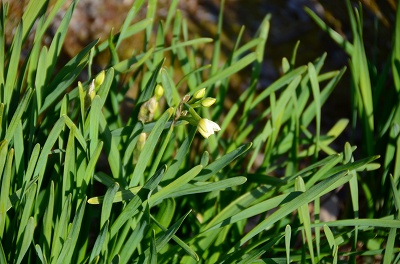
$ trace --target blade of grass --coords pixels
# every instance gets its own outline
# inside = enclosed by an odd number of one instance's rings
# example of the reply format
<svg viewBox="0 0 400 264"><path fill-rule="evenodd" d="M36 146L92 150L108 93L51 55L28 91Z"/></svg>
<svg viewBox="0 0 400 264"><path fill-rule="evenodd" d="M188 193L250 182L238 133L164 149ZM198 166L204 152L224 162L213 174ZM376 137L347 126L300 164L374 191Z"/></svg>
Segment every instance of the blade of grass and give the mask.
<svg viewBox="0 0 400 264"><path fill-rule="evenodd" d="M237 249L256 235L263 231L266 228L298 208L302 205L310 202L315 199L332 190L342 185L350 180L351 176L348 176L348 172L341 172L315 185L305 192L298 196L298 198L289 202L283 206L255 227L248 233L243 237L235 247L230 250L232 251Z"/></svg>
<svg viewBox="0 0 400 264"><path fill-rule="evenodd" d="M395 263L393 262L392 261L394 256L395 240L396 242L397 232L397 228L391 228L389 232L388 238L386 244L385 252L383 258L383 263L386 264Z"/></svg>
<svg viewBox="0 0 400 264"><path fill-rule="evenodd" d="M56 59L60 57L60 53L64 43L64 41L68 31L68 27L71 20L73 12L78 1L73 1L70 5L65 13L63 18L58 27L55 33L49 48L46 58L47 59L45 68L47 71L47 82L54 71L57 61Z"/></svg>
<svg viewBox="0 0 400 264"><path fill-rule="evenodd" d="M93 261L96 257L100 257L101 250L105 241L106 241L107 231L108 233L109 220L107 220L102 226L102 227L98 236L97 237L95 242L89 259L89 263L93 263Z"/></svg>
<svg viewBox="0 0 400 264"><path fill-rule="evenodd" d="M310 214L308 206L308 203L306 203L302 205L297 209L299 214L300 222L303 226L305 231L306 241L302 241L307 243L311 261L313 263L315 263L314 252L312 241L312 235ZM295 191L300 191L304 193L306 190L306 188L303 180L300 176L296 178L295 185Z"/></svg>
<svg viewBox="0 0 400 264"><path fill-rule="evenodd" d="M167 168L163 167L156 172L146 183L140 190L134 198L129 202L120 215L116 219L111 227L110 232L110 239L114 237L119 230L125 223L127 220L132 218L137 212L139 207L143 201L147 199L149 194L157 187L166 169Z"/></svg>
<svg viewBox="0 0 400 264"><path fill-rule="evenodd" d="M328 33L331 38L345 50L347 54L351 55L353 52L353 45L342 36L338 33L332 29L316 14L310 9L310 8L306 7L304 8L306 12L316 23L321 29Z"/></svg>
<svg viewBox="0 0 400 264"><path fill-rule="evenodd" d="M116 141L117 141L112 135L107 123L103 114L102 113L99 120L100 122L100 128L101 136L104 142L104 146L107 156L111 171L114 178L114 179L118 179L119 183L123 186L127 185L124 178L122 177L121 172L121 167L122 167L120 155Z"/></svg>
<svg viewBox="0 0 400 264"><path fill-rule="evenodd" d="M226 68L212 76L208 79L200 84L194 89L195 91L200 89L204 87L208 87L211 85L215 84L215 83L224 79L230 76L244 68L253 62L257 59L257 57L256 53L250 53L241 59L233 65L227 68Z"/></svg>
<svg viewBox="0 0 400 264"><path fill-rule="evenodd" d="M10 149L8 152L5 165L5 169L2 178L1 184L0 203L0 237L3 238L6 222L7 217L6 216L6 207L10 189L12 178L12 166L13 162L14 150ZM3 148L7 149L7 143L3 144Z"/></svg>
<svg viewBox="0 0 400 264"><path fill-rule="evenodd" d="M68 220L70 216L71 212L71 200L72 194L70 194L64 199L63 204L61 210L61 214L59 218L58 218L54 227L54 231L52 240L51 249L51 254L49 258L47 259L54 261L54 262L58 260L59 258L60 253L62 249L62 242L65 241L67 233L68 224Z"/></svg>
<svg viewBox="0 0 400 264"><path fill-rule="evenodd" d="M221 157L204 168L200 174L193 180L198 181L206 181L220 170L227 166L227 165L240 156L246 153L251 148L252 144L253 143L249 143L241 146L227 154Z"/></svg>
<svg viewBox="0 0 400 264"><path fill-rule="evenodd" d="M4 88L4 99L3 103L4 103L7 110L7 113L10 108L10 105L12 96L17 96L20 88L15 86L17 79L18 69L20 58L22 46L23 23L22 20L16 30L16 34L15 34L10 48L11 54L10 60L8 66L6 78Z"/></svg>
<svg viewBox="0 0 400 264"><path fill-rule="evenodd" d="M295 78L300 75L304 73L307 69L307 66L301 66L286 74L272 84L266 89L257 96L252 103L249 108L249 109L253 109L272 93L283 87L290 82Z"/></svg>
<svg viewBox="0 0 400 264"><path fill-rule="evenodd" d="M50 107L65 91L79 75L88 62L88 55L92 48L98 43L98 39L89 44L65 65L58 73L53 80L49 85L47 90L51 92L46 96L42 106L38 114L44 113L46 109Z"/></svg>
<svg viewBox="0 0 400 264"><path fill-rule="evenodd" d="M140 217L137 218L138 223L136 227L132 233L126 241L125 245L122 248L120 252L121 259L121 263L125 263L129 261L129 259L131 259L133 254L136 249L140 250L140 243L146 235L146 231L148 230L149 223L147 218L143 216L143 212Z"/></svg>
<svg viewBox="0 0 400 264"><path fill-rule="evenodd" d="M23 207L22 214L22 215L19 220L19 226L17 236L17 241L19 241L23 238L21 237L28 223L31 216L34 203L33 202L35 201L36 189L37 185L33 184L27 191L27 193L25 201L19 206Z"/></svg>
<svg viewBox="0 0 400 264"><path fill-rule="evenodd" d="M17 257L18 255L18 258L16 262L17 264L21 263L24 257L30 246L33 239L34 232L35 226L35 221L33 217L30 217L24 231L24 235L23 236L22 241L19 241L18 252Z"/></svg>
<svg viewBox="0 0 400 264"><path fill-rule="evenodd" d="M75 245L76 245L81 228L81 225L84 213L85 212L86 198L80 203L71 226L67 237L64 243L61 251L57 261L57 264L61 264L66 262L70 263L72 256L74 252Z"/></svg>
<svg viewBox="0 0 400 264"><path fill-rule="evenodd" d="M14 135L14 134L19 122L21 122L21 118L23 114L26 110L27 108L32 95L32 89L28 89L24 95L21 101L18 105L17 109L16 109L6 132L5 138L3 138L9 142L10 142Z"/></svg>
<svg viewBox="0 0 400 264"><path fill-rule="evenodd" d="M123 40L128 37L129 37L128 30L130 27L130 25L133 20L140 10L144 2L144 0L138 0L140 1L135 1L132 6L129 10L128 14L127 14L125 19L120 31L117 42L115 46L118 48ZM136 22L135 25L137 24Z"/></svg>
<svg viewBox="0 0 400 264"><path fill-rule="evenodd" d="M104 225L110 217L111 213L112 205L114 198L119 188L119 184L118 183L114 183L113 185L109 187L104 197L103 204L101 212L100 227L103 227Z"/></svg>
<svg viewBox="0 0 400 264"><path fill-rule="evenodd" d="M3 89L4 88L4 84L5 78L4 80L5 74L5 54L6 56L5 49L5 29L6 21L8 10L8 4L2 2L0 6L0 89L0 103L1 101L4 108L4 97L5 97ZM0 136L1 134L1 127L0 129ZM0 122L1 125L2 123L3 122ZM1 117L0 120L1 121Z"/></svg>
<svg viewBox="0 0 400 264"><path fill-rule="evenodd" d="M222 212L216 217L206 226L210 227L203 232L208 232L224 226L233 224L241 220L250 218L268 211L280 205L286 204L288 202L296 199L302 193L298 192L291 192L291 193L279 195L256 204L245 209L239 211L235 214L228 211ZM242 206L244 205L241 201L240 205L235 203L235 206Z"/></svg>
<svg viewBox="0 0 400 264"><path fill-rule="evenodd" d="M291 227L290 225L286 225L285 232L285 242L286 258L286 263L289 264L291 262L290 257L290 252L291 246L290 248L291 232Z"/></svg>
<svg viewBox="0 0 400 264"><path fill-rule="evenodd" d="M200 165L197 165L181 176L163 188L153 195L151 196L150 201L150 207L152 207L152 205L156 204L167 197L180 189L183 185L187 183L191 180L198 175L198 173L204 168Z"/></svg>
<svg viewBox="0 0 400 264"><path fill-rule="evenodd" d="M321 108L320 91L319 84L317 78L317 74L314 66L312 63L308 63L308 73L310 77L310 81L312 90L312 92L314 99L316 114L316 127L315 144L315 148L314 159L317 159L318 155L320 141L321 119ZM312 260L314 259L312 255Z"/></svg>
<svg viewBox="0 0 400 264"><path fill-rule="evenodd" d="M137 186L139 182L144 180L144 175L145 170L157 143L160 136L167 122L174 112L174 108L169 108L160 118L157 122L155 126L150 134L142 151L140 155L129 184L129 187Z"/></svg>
<svg viewBox="0 0 400 264"><path fill-rule="evenodd" d="M193 127L189 132L188 136L185 139L181 144L176 154L174 159L165 174L164 179L164 180L168 180L173 178L178 173L180 166L181 168L182 163L186 157L196 132L197 128Z"/></svg>
<svg viewBox="0 0 400 264"><path fill-rule="evenodd" d="M180 247L196 261L198 261L200 260L198 256L194 250L183 241L175 235L173 235L172 238ZM151 215L151 218L162 231L167 232L167 229L159 222L153 217Z"/></svg>
<svg viewBox="0 0 400 264"><path fill-rule="evenodd" d="M40 243L42 245L44 258L46 257L44 256L50 256L50 252L52 233L53 227L52 225L53 223L55 199L55 188L54 183L52 180L50 186L49 191L49 195L47 207L44 213L43 220L43 233L41 234Z"/></svg>
<svg viewBox="0 0 400 264"><path fill-rule="evenodd" d="M223 190L234 186L240 185L246 182L246 178L242 176L238 176L215 182L210 183L208 182L197 182L196 185L187 183L178 190L166 196L165 199L167 198L171 198L176 197L199 193L210 192L219 190Z"/></svg>

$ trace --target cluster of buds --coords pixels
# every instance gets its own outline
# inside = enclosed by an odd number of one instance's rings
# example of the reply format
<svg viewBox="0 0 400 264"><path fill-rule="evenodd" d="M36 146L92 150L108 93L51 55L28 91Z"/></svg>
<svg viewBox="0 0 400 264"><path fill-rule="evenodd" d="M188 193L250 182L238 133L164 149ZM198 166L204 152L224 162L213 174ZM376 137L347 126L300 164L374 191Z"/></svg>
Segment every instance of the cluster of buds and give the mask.
<svg viewBox="0 0 400 264"><path fill-rule="evenodd" d="M216 98L206 97L205 98L206 90L207 89L203 88L194 93L192 97L186 95L183 99L178 108L177 114L177 118L179 118L187 121L191 124L196 126L200 134L205 138L207 138L216 132L221 130L218 124L208 119L200 117L200 115L193 109L200 107L205 107L207 108L211 106L216 102Z"/></svg>
<svg viewBox="0 0 400 264"><path fill-rule="evenodd" d="M158 109L159 103L160 98L164 95L164 91L163 87L159 84L155 87L154 95L147 101L142 104L140 108L138 116L138 120L139 120L144 123L153 121L156 113ZM141 151L142 151L146 142L147 138L147 133L143 132L139 135L139 137L134 151L133 160L134 164L136 164Z"/></svg>
<svg viewBox="0 0 400 264"><path fill-rule="evenodd" d="M147 101L141 105L140 110L138 115L138 119L144 123L152 121L156 112L158 109L158 104L159 99L163 96L164 91L163 87L159 84L158 84L155 89L155 93L153 97L152 97Z"/></svg>

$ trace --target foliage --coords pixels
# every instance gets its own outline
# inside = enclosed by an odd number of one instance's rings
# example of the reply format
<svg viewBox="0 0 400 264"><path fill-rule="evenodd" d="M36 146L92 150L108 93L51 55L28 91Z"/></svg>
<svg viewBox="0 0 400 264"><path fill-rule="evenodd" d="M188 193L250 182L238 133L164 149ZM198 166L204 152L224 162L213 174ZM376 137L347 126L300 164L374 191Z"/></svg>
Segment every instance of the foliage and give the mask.
<svg viewBox="0 0 400 264"><path fill-rule="evenodd" d="M400 168L399 148L400 40L400 10L397 14L392 57L387 62L393 73L392 100L384 105L382 115L376 111L386 88L382 79L389 75L371 75L363 47L361 15L349 7L354 37L353 44L342 38L311 13L315 20L343 45L351 58L350 69L353 77L354 107L362 123L366 158L355 160L354 153L356 147L347 142L342 152L331 146L350 121L341 118L326 134L321 129L321 109L346 70L323 72L326 53L306 65L296 66L297 45L291 59L282 59L282 77L259 91L259 81L270 24L268 15L262 22L253 40L242 44L242 30L228 59L222 62L220 35L222 31L222 3L216 39L190 37L185 20L176 8L178 0L172 1L166 20L154 25L157 1L148 0L146 19L134 20L140 9L145 7L145 1L135 1L119 33L103 42L94 41L58 69L61 49L77 1L72 2L48 48L41 40L63 1L56 1L53 9L46 13L47 0L30 1L9 47L4 32L9 6L3 1L0 12L0 102L0 263L179 263L224 263L338 262L341 258L354 262L357 256L382 255L385 263L399 261L399 186ZM326 222L320 221L321 197L343 186L349 186L352 214L349 218ZM249 84L228 109L231 77L244 69L250 69ZM125 38L145 34L143 49L127 59L118 58L118 47ZM130 87L137 87L134 107L126 120L122 117L121 108ZM92 74L92 66L97 55L106 50L111 54L109 64L102 72ZM360 190L370 202L366 218L360 218ZM20 55L31 32L35 38L25 59ZM214 51L210 62L201 54L206 47ZM377 170L377 153L384 155L382 170ZM76 81L84 72L89 77L82 83ZM383 193L373 193L377 186L388 189ZM359 241L367 246L359 249ZM377 205L380 214L373 213Z"/></svg>

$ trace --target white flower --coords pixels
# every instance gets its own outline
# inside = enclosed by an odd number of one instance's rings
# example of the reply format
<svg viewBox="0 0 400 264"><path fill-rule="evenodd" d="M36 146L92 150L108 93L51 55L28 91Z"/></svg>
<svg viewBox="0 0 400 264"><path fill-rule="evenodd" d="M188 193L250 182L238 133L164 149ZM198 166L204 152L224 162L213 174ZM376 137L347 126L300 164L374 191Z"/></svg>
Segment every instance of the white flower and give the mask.
<svg viewBox="0 0 400 264"><path fill-rule="evenodd" d="M220 131L221 129L218 124L214 122L204 118L201 118L197 126L198 130L204 138L208 138L210 135L214 134L215 131Z"/></svg>

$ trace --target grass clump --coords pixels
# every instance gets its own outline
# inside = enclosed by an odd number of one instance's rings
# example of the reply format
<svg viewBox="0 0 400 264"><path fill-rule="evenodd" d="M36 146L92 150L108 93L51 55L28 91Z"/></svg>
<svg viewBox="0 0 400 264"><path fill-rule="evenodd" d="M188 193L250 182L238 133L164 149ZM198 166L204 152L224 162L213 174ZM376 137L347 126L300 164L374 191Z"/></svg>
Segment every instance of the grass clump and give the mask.
<svg viewBox="0 0 400 264"><path fill-rule="evenodd" d="M119 33L102 42L94 40L63 66L58 64L61 50L77 0L70 5L50 45L44 46L41 40L63 1L56 1L53 9L46 13L47 0L30 1L9 46L4 35L8 12L8 3L1 3L0 30L0 129L0 263L195 263L316 262L336 263L341 260L355 262L356 257L381 255L386 264L400 259L397 231L400 227L399 214L399 107L398 100L385 105L389 120L377 116L375 92L382 94L383 85L375 89L366 63L358 11L349 10L353 23L354 43L347 42L328 28L329 33L344 46L351 57L350 69L353 77L354 109L359 115L364 133L365 158L355 159L356 147L347 142L340 151L331 146L350 122L342 118L323 134L321 109L347 69L324 72L325 54L306 65L296 65L297 45L291 58L282 60L283 75L262 91L257 90L270 26L269 15L263 20L253 40L243 44L240 33L229 58L223 62L219 38L189 38L186 22L176 9L177 1L173 1L165 21L153 25L157 1L148 0L146 19L133 23L138 10L145 7L145 1L135 1ZM351 214L328 223L321 220L322 196L332 193L342 186L349 187ZM248 86L227 110L232 75L251 67ZM118 56L118 47L123 40L144 33L144 48L125 60ZM392 92L399 98L399 45L394 45L390 62L394 81ZM111 54L108 66L98 73L93 73L94 58L106 49ZM120 106L124 104L128 90L133 86L137 88L132 111L123 117ZM20 55L29 34L35 35L25 58ZM211 62L199 56L206 47L214 50ZM368 206L364 216L360 211L360 197L366 197ZM394 43L399 43L400 16L398 11ZM222 35L222 10L216 36ZM375 160L384 155L381 170ZM387 189L385 193L374 193L376 187ZM83 81L77 81L79 76L89 76ZM172 37L171 44L166 44L166 37ZM310 13L319 24L324 23Z"/></svg>

